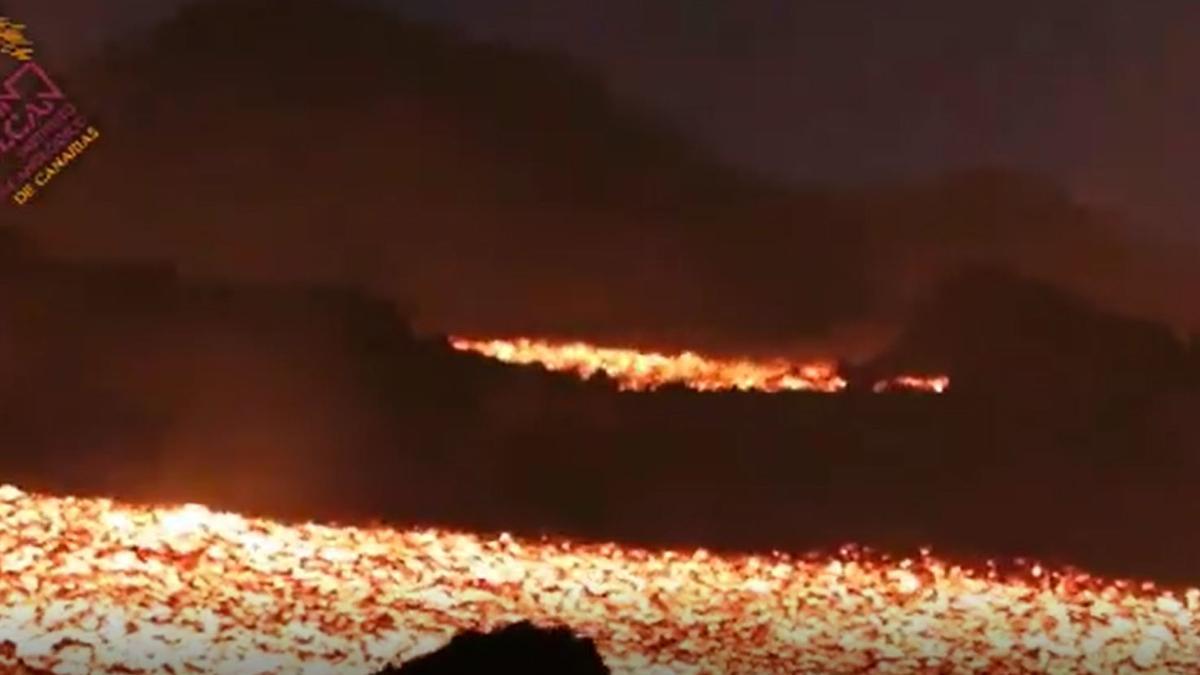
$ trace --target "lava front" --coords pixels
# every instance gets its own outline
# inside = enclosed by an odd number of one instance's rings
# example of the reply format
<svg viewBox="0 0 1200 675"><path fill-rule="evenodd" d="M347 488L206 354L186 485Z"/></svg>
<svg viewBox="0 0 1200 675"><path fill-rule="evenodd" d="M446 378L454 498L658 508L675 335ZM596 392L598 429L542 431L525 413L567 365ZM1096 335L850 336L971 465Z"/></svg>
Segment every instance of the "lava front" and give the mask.
<svg viewBox="0 0 1200 675"><path fill-rule="evenodd" d="M437 649L463 629L490 629L525 618L544 625L565 624L594 640L614 673L736 674L886 672L1196 672L1200 667L1200 590L1167 591L1029 567L1019 578L962 569L926 556L909 561L874 560L848 550L830 558L769 556L720 557L706 553L650 552L617 546L491 539L442 531L291 526L198 508L142 508L100 500L37 496L9 487L0 489L0 667L67 673L369 673Z"/></svg>

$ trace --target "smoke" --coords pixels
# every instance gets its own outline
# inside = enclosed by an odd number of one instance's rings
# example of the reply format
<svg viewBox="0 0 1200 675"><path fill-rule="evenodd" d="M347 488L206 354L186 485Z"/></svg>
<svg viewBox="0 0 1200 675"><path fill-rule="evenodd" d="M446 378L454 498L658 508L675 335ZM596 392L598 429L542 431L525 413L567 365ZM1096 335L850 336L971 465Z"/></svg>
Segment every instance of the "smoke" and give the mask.
<svg viewBox="0 0 1200 675"><path fill-rule="evenodd" d="M153 500L221 501L254 509L302 510L319 491L332 503L361 487L351 476L331 486L324 470L349 448L402 447L404 438L363 374L357 341L363 339L362 317L373 317L374 306L353 296L298 288L194 286L179 281L167 267L61 264L30 256L2 257L5 264L0 273L0 396L7 412L0 424L0 443L11 450L3 468L6 476L57 490L76 489L85 493L117 493Z"/></svg>
<svg viewBox="0 0 1200 675"><path fill-rule="evenodd" d="M415 341L391 306L356 293L294 285L212 284L180 280L165 267L64 263L8 251L0 269L0 444L5 448L0 475L29 488L157 502L191 502L291 518L444 524L481 531L556 532L587 538L671 546L798 551L857 540L898 552L929 543L974 555L1041 554L1108 572L1191 580L1199 551L1165 513L1194 513L1187 428L1198 376L1195 357L1159 326L1112 317L1058 290L999 272L976 272L944 283L888 357L898 370L934 366L950 369L957 385L943 397L837 396L719 396L670 391L644 395L622 394L607 386L457 355L444 343Z"/></svg>
<svg viewBox="0 0 1200 675"><path fill-rule="evenodd" d="M1183 302L1161 303L1164 278L1179 272L1167 264L1133 284L1112 282L1149 269L1154 256L1117 239L1106 221L1038 178L997 171L974 171L921 184L799 191L727 169L659 122L633 112L590 74L556 55L472 43L343 2L209 2L186 10L147 39L70 76L70 89L86 99L105 131L104 148L72 171L71 180L12 218L54 254L76 257L162 259L178 264L185 275L273 282L329 282L367 288L414 312L421 330L483 335L520 333L743 352L860 356L880 349L932 282L965 263L993 262L1084 291L1109 304L1185 322Z"/></svg>
<svg viewBox="0 0 1200 675"><path fill-rule="evenodd" d="M1173 527L1141 527L1159 513L1194 513L1180 451L1158 431L1185 425L1191 399L1171 377L1189 357L1165 328L1113 317L1113 308L1187 325L1189 294L1167 290L1196 287L1192 271L1115 236L1112 221L1037 177L981 169L915 183L833 190L783 187L724 167L661 124L630 111L589 74L553 55L478 44L334 2L253 0L199 4L140 43L62 78L104 133L103 140L28 208L4 210L5 225L37 242L45 256L0 252L0 400L6 476L31 488L210 504L273 514L375 516L493 529L557 529L593 538L794 550L856 538L896 548L941 541L991 553L1074 551L1074 561L1177 577L1192 574L1200 552ZM897 371L949 369L958 391L935 401L693 398L677 392L633 398L539 373L516 373L413 340L396 311L425 331L487 336L518 334L795 356L883 353ZM979 264L1000 272L955 275Z"/></svg>

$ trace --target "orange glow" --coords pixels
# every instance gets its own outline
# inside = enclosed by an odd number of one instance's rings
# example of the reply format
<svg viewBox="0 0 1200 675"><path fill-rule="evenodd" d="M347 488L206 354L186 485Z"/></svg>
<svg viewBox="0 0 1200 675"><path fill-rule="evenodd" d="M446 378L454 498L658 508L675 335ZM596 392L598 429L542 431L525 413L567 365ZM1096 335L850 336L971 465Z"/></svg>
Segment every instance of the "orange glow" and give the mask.
<svg viewBox="0 0 1200 675"><path fill-rule="evenodd" d="M449 342L456 350L477 353L512 365L538 365L552 372L575 374L584 379L589 379L599 373L610 377L622 391L651 391L670 385L677 385L701 392L735 391L752 391L772 393L784 391L808 391L832 393L845 389L847 382L839 376L836 364L832 362L799 363L783 359L762 360L708 358L691 352L668 354L596 346L585 343L554 343L526 338L479 341L453 337Z"/></svg>
<svg viewBox="0 0 1200 675"><path fill-rule="evenodd" d="M488 630L526 618L544 626L564 623L594 640L611 669L619 674L739 675L872 672L910 673L1127 672L1200 672L1200 590L1170 591L1028 566L1016 576L960 568L928 556L894 562L846 549L834 557L718 556L703 552L650 552L619 546L489 539L441 531L290 526L197 508L141 508L100 500L36 496L0 487L0 672L28 668L63 673L370 673L439 648L464 629Z"/></svg>
<svg viewBox="0 0 1200 675"><path fill-rule="evenodd" d="M873 390L878 393L901 391L941 394L949 389L951 380L948 376L917 376L907 375L877 382Z"/></svg>
<svg viewBox="0 0 1200 675"><path fill-rule="evenodd" d="M737 391L771 393L802 391L838 394L847 388L848 382L840 376L837 364L832 361L797 362L781 358L761 360L712 358L689 352L669 354L597 346L583 342L559 343L529 338L478 340L452 337L449 342L455 350L479 354L510 365L539 366L550 372L573 374L586 380L600 374L614 381L622 391L652 391L666 386L675 385L702 392ZM934 394L945 393L951 384L948 376L916 376L908 375L878 382L873 389L875 393L904 391Z"/></svg>

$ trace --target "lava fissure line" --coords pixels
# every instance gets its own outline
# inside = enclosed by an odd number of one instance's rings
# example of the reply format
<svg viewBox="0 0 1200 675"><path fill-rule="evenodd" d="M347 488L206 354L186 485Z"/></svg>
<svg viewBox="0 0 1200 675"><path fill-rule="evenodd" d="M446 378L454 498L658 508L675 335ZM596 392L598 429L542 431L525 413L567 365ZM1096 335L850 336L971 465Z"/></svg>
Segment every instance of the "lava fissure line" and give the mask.
<svg viewBox="0 0 1200 675"><path fill-rule="evenodd" d="M832 394L846 390L849 384L839 373L837 362L827 360L800 362L783 358L761 359L709 357L689 351L672 354L623 348L604 347L582 342L557 342L528 338L477 340L452 336L448 343L457 351L477 354L511 365L540 367L550 372L572 374L587 380L599 374L608 377L623 391L646 392L674 385L701 392L735 391L769 393L792 392L814 392ZM903 391L942 394L950 387L950 378L944 375L903 375L877 382L872 389L877 393Z"/></svg>

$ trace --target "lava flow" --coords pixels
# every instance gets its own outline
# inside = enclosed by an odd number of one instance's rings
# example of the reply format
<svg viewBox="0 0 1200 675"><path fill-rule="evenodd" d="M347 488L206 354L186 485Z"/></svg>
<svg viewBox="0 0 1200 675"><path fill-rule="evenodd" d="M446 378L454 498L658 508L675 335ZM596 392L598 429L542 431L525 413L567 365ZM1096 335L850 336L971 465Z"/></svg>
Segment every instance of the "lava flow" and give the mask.
<svg viewBox="0 0 1200 675"><path fill-rule="evenodd" d="M836 364L831 362L798 363L784 359L762 360L708 358L692 352L668 354L596 346L582 342L556 343L525 338L510 340L473 340L453 337L450 342L456 350L477 353L512 365L539 365L550 372L571 373L587 380L599 373L609 377L624 391L651 391L672 384L703 392L732 391L754 391L772 393L786 391L838 392L846 388L847 382L839 376Z"/></svg>
<svg viewBox="0 0 1200 675"><path fill-rule="evenodd" d="M1200 590L1176 592L1029 567L1016 576L959 568L929 557L895 562L846 550L836 557L723 557L706 553L650 552L618 546L490 539L448 532L294 526L210 511L202 507L142 508L100 500L38 496L0 487L0 671L38 670L59 673L370 673L439 648L460 630L490 630L525 618L542 625L564 624L594 640L613 673L634 675L849 673L1197 672L1200 668Z"/></svg>
<svg viewBox="0 0 1200 675"><path fill-rule="evenodd" d="M528 338L480 340L455 337L450 339L451 346L458 351L476 353L508 364L525 366L537 365L551 372L574 374L586 380L600 373L613 380L622 391L652 391L666 386L675 385L702 392L734 391L772 393L795 391L837 393L845 390L849 383L840 376L837 364L832 361L797 362L781 358L764 360L711 358L691 352L668 354L621 348L601 347L582 342L558 343ZM900 391L940 394L949 389L950 377L940 376L905 376L882 381L873 388L876 393Z"/></svg>
<svg viewBox="0 0 1200 675"><path fill-rule="evenodd" d="M948 390L950 385L950 378L946 376L919 376L908 375L878 382L872 390L876 393L884 393L898 391L905 391L941 394Z"/></svg>

